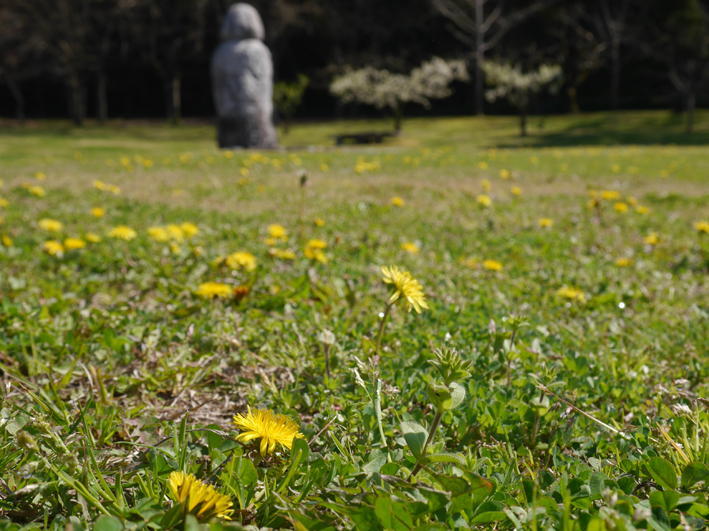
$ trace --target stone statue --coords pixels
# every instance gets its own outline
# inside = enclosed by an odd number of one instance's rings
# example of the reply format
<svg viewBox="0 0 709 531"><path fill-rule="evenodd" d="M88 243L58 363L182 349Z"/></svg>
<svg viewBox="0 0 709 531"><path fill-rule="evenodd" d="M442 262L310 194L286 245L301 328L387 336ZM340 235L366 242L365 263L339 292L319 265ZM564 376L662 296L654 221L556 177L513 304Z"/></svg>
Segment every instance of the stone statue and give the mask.
<svg viewBox="0 0 709 531"><path fill-rule="evenodd" d="M218 143L220 148L244 147L249 148L277 148L276 134L272 121L273 106L272 97L273 68L270 52L263 42L264 32L262 20L254 7L244 3L238 3L231 6L223 22L221 29L221 43L212 56L211 70L214 99L218 116Z"/></svg>

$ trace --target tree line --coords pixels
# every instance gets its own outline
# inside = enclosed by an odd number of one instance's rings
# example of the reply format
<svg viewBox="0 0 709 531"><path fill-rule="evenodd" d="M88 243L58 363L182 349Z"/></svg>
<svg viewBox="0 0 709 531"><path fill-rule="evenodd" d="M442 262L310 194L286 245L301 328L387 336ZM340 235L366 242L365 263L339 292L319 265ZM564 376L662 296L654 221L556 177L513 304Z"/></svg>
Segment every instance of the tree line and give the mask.
<svg viewBox="0 0 709 531"><path fill-rule="evenodd" d="M576 111L591 108L670 107L686 111L690 128L694 109L701 103L709 75L709 0L443 0L251 0L264 18L278 82L294 80L305 74L309 80L299 112L300 116L330 115L343 109L328 89L333 78L348 69L365 67L404 73L434 56L466 61L471 76L457 85L452 104L436 103L438 111L476 113L507 109L485 100L485 62L507 63L524 72L552 62L562 68L561 87L546 111ZM0 115L18 118L65 115L80 125L89 115L102 122L110 117L163 116L176 123L183 114L209 116L212 112L208 68L210 56L218 41L218 28L231 0L1 0L0 11Z"/></svg>

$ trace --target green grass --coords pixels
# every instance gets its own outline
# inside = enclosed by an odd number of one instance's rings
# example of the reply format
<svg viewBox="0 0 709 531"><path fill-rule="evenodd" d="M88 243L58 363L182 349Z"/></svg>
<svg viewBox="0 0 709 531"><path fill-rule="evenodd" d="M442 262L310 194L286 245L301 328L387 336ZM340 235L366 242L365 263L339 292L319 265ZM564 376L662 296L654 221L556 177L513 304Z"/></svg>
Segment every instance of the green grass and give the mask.
<svg viewBox="0 0 709 531"><path fill-rule="evenodd" d="M214 485L234 503L233 520L199 524L212 529L246 526L310 529L447 529L479 526L494 529L702 529L707 519L707 283L709 237L693 225L707 218L709 115L700 112L696 134L682 134L682 120L666 113L642 112L533 119L530 137L517 138L515 118L408 119L401 136L382 146L332 148L333 134L390 127L384 120L299 124L283 141L288 151L226 154L215 149L210 125L115 124L78 129L47 122L0 129L0 196L8 202L0 212L0 357L0 528L147 529L197 526L171 499L166 478L180 469ZM304 437L264 458L254 443L239 443L231 418L249 407L282 413L295 421ZM417 315L400 302L386 310L391 288L382 282L381 265L405 268L422 284L429 308ZM148 228L185 222L197 224L200 233L178 241L155 242ZM102 240L55 257L42 250L45 241L85 236L90 231ZM207 300L194 293L207 280L249 288L246 296ZM258 264L254 270L230 269L218 259L237 251L252 252ZM311 239L324 240L326 263L305 257L304 248ZM266 243L268 225L278 223L288 229L288 241ZM127 242L108 235L119 224L135 229L137 237ZM37 225L42 217L62 221L62 231L51 234ZM578 301L559 296L561 287L577 288L583 295ZM95 180L120 186L120 195L96 189ZM292 249L295 260L277 259L268 250ZM588 203L601 190L617 192L619 197ZM502 271L486 270L484 260L499 261ZM105 208L104 218L90 216L91 207ZM43 186L45 197L30 194L32 185ZM480 205L481 193L492 198L490 207ZM539 227L540 218L552 218L552 227ZM403 243L415 243L418 253L406 252Z"/></svg>

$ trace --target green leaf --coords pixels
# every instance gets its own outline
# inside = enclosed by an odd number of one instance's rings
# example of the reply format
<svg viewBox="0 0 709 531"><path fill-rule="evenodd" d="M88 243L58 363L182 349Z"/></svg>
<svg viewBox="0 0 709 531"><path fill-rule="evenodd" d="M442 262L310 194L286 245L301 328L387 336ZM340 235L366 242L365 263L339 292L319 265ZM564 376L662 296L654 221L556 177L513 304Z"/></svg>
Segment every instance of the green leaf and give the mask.
<svg viewBox="0 0 709 531"><path fill-rule="evenodd" d="M449 386L451 391L450 406L446 409L453 409L460 405L464 400L466 395L465 390L462 386L455 382L452 382Z"/></svg>
<svg viewBox="0 0 709 531"><path fill-rule="evenodd" d="M94 522L93 529L96 531L122 531L124 527L121 521L117 518L113 516L102 515Z"/></svg>
<svg viewBox="0 0 709 531"><path fill-rule="evenodd" d="M507 519L507 517L505 513L501 511L488 511L482 513L478 515L470 522L472 525L503 521Z"/></svg>
<svg viewBox="0 0 709 531"><path fill-rule="evenodd" d="M673 490L677 488L677 477L673 465L668 461L660 457L653 457L648 460L646 464L649 473L659 486L667 490Z"/></svg>
<svg viewBox="0 0 709 531"><path fill-rule="evenodd" d="M422 426L414 422L405 421L400 424L400 428L403 434L405 441L415 457L421 457L422 453L429 432Z"/></svg>
<svg viewBox="0 0 709 531"><path fill-rule="evenodd" d="M413 520L405 504L392 500L390 497L382 496L375 501L375 513L382 526L386 529L392 529L396 531L407 531L413 527Z"/></svg>
<svg viewBox="0 0 709 531"><path fill-rule="evenodd" d="M427 462L444 463L449 463L456 464L461 466L465 466L465 460L463 456L459 454L451 453L435 453L427 456Z"/></svg>
<svg viewBox="0 0 709 531"><path fill-rule="evenodd" d="M362 469L368 476L373 474L378 473L381 468L387 461L387 453L383 451L377 450L371 452L369 462L364 465Z"/></svg>
<svg viewBox="0 0 709 531"><path fill-rule="evenodd" d="M703 481L706 483L709 479L709 468L705 465L701 463L691 463L684 468L681 478L681 484L683 488L688 489L692 487L699 482Z"/></svg>

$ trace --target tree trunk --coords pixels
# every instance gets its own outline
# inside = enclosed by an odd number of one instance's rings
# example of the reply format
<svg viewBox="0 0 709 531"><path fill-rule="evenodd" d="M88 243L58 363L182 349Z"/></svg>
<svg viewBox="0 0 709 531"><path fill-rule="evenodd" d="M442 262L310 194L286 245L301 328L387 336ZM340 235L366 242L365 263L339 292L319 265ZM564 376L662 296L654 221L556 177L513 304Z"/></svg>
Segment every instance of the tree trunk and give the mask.
<svg viewBox="0 0 709 531"><path fill-rule="evenodd" d="M15 101L16 114L16 118L20 123L24 125L26 116L25 113L25 104L24 95L19 84L13 79L8 77L6 80L7 85Z"/></svg>
<svg viewBox="0 0 709 531"><path fill-rule="evenodd" d="M105 72L103 70L99 70L97 77L96 93L97 109L97 121L102 124L105 123L108 118L107 88L107 80Z"/></svg>
<svg viewBox="0 0 709 531"><path fill-rule="evenodd" d="M612 110L618 110L620 106L620 85L621 69L620 42L618 38L613 38L611 45L611 92L610 97Z"/></svg>
<svg viewBox="0 0 709 531"><path fill-rule="evenodd" d="M693 129L696 104L696 96L694 91L690 90L687 95L686 104L686 115L685 130L687 134L692 133Z"/></svg>
<svg viewBox="0 0 709 531"><path fill-rule="evenodd" d="M394 129L396 136L400 133L402 128L403 112L401 103L397 101L397 103L393 110L394 112Z"/></svg>
<svg viewBox="0 0 709 531"><path fill-rule="evenodd" d="M574 86L569 86L567 90L567 94L569 101L570 112L573 114L576 114L580 112L580 107L578 103L577 88L574 84Z"/></svg>
<svg viewBox="0 0 709 531"><path fill-rule="evenodd" d="M181 117L181 78L179 74L173 74L171 78L166 83L166 101L167 111L166 115L169 122L175 125L179 124Z"/></svg>
<svg viewBox="0 0 709 531"><path fill-rule="evenodd" d="M476 30L475 35L476 39L475 50L475 77L474 81L475 99L475 114L478 115L484 114L484 83L482 66L485 59L483 23L484 11L483 13L484 0L475 0L475 22Z"/></svg>
<svg viewBox="0 0 709 531"><path fill-rule="evenodd" d="M520 137L527 137L527 110L526 106L521 108L520 109L520 113L519 117L520 119L519 123L520 127Z"/></svg>
<svg viewBox="0 0 709 531"><path fill-rule="evenodd" d="M81 126L84 124L85 114L84 88L78 75L79 74L73 73L68 76L67 83L71 119L76 126Z"/></svg>

